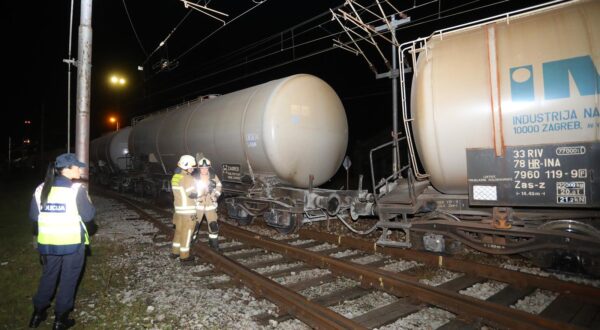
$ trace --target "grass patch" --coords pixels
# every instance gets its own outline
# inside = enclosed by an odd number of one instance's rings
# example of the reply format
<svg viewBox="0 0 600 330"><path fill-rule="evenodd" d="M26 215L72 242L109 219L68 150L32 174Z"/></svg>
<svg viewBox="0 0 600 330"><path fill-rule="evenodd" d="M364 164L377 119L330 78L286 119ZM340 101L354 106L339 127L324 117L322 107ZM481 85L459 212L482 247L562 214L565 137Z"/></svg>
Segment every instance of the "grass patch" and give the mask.
<svg viewBox="0 0 600 330"><path fill-rule="evenodd" d="M37 252L33 247L32 225L28 217L29 205L33 192L37 183L31 182L17 182L5 181L0 189L0 298L0 327L6 329L25 328L33 309L31 299L37 288L41 269Z"/></svg>

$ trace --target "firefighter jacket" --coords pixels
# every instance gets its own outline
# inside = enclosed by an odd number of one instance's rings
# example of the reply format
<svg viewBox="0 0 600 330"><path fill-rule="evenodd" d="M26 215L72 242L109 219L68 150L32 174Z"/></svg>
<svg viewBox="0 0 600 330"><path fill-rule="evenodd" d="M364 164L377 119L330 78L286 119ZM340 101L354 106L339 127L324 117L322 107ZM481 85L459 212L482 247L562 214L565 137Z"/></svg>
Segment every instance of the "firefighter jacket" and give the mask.
<svg viewBox="0 0 600 330"><path fill-rule="evenodd" d="M90 222L95 214L95 210L84 187L78 183L73 183L66 177L58 176L48 195L46 205L41 204L41 194L44 183L40 184L36 189L31 203L30 214L31 221L37 221L38 234L37 239L40 254L64 255L73 253L78 250L81 244L89 244L89 236L84 222Z"/></svg>
<svg viewBox="0 0 600 330"><path fill-rule="evenodd" d="M195 215L196 209L195 201L189 197L182 186L184 179L188 177L192 177L189 173L178 168L173 176L171 181L172 189L174 200L174 208L176 214L190 215Z"/></svg>
<svg viewBox="0 0 600 330"><path fill-rule="evenodd" d="M218 207L217 200L220 195L222 190L222 186L221 182L216 174L209 172L208 175L197 174L189 177L185 177L182 181L182 185L190 198L194 198L196 202L196 209L199 211L210 211L214 210Z"/></svg>

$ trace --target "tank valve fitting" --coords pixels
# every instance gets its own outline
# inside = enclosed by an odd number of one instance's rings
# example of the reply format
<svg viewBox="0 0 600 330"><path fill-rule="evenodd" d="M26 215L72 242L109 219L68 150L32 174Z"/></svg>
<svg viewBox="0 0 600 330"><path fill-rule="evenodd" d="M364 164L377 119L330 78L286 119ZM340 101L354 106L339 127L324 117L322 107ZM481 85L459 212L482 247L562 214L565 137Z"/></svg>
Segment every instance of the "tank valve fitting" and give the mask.
<svg viewBox="0 0 600 330"><path fill-rule="evenodd" d="M339 213L341 206L341 200L338 194L332 194L328 196L324 196L314 195L313 200L313 204L317 207L323 209L331 216L337 215Z"/></svg>

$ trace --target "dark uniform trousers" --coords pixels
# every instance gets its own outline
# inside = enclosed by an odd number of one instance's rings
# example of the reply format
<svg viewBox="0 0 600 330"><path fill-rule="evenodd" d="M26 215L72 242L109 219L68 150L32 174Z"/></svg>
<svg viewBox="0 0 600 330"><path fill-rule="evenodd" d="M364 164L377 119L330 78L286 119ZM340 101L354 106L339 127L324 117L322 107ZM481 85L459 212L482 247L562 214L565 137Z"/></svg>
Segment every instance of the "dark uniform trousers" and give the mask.
<svg viewBox="0 0 600 330"><path fill-rule="evenodd" d="M48 307L55 292L58 284L58 292L56 296L55 307L55 314L60 314L68 312L73 309L75 293L85 258L85 245L82 243L75 253L66 255L42 255L44 263L42 277L41 277L37 293L33 298L33 302L36 310L42 310Z"/></svg>

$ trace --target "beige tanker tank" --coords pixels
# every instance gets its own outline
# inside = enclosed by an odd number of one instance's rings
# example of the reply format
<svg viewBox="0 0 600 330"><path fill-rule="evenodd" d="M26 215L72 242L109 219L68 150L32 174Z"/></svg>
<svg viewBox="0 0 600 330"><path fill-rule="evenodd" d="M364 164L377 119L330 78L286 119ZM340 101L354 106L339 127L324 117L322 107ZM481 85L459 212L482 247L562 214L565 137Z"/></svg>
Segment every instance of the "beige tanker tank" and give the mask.
<svg viewBox="0 0 600 330"><path fill-rule="evenodd" d="M320 78L306 74L299 74L269 82L232 93L187 104L146 118L134 126L129 139L130 154L147 156L149 160L162 166L165 171L173 171L180 155L201 153L212 161L213 166L219 175L223 165L240 165L241 175L250 174L257 176L275 176L284 183L301 188L309 187L309 175L314 175L314 186L324 183L336 173L345 155L348 137L348 127L344 107L334 90Z"/></svg>
<svg viewBox="0 0 600 330"><path fill-rule="evenodd" d="M413 79L411 107L413 126L418 153L433 186L445 193L464 194L468 193L466 150L472 148L493 148L497 157L504 157L505 147L550 144L564 144L578 142L598 142L600 138L599 92L600 82L598 71L600 64L600 1L580 1L550 8L534 14L528 13L474 27L434 35L426 42L426 49L420 51Z"/></svg>

